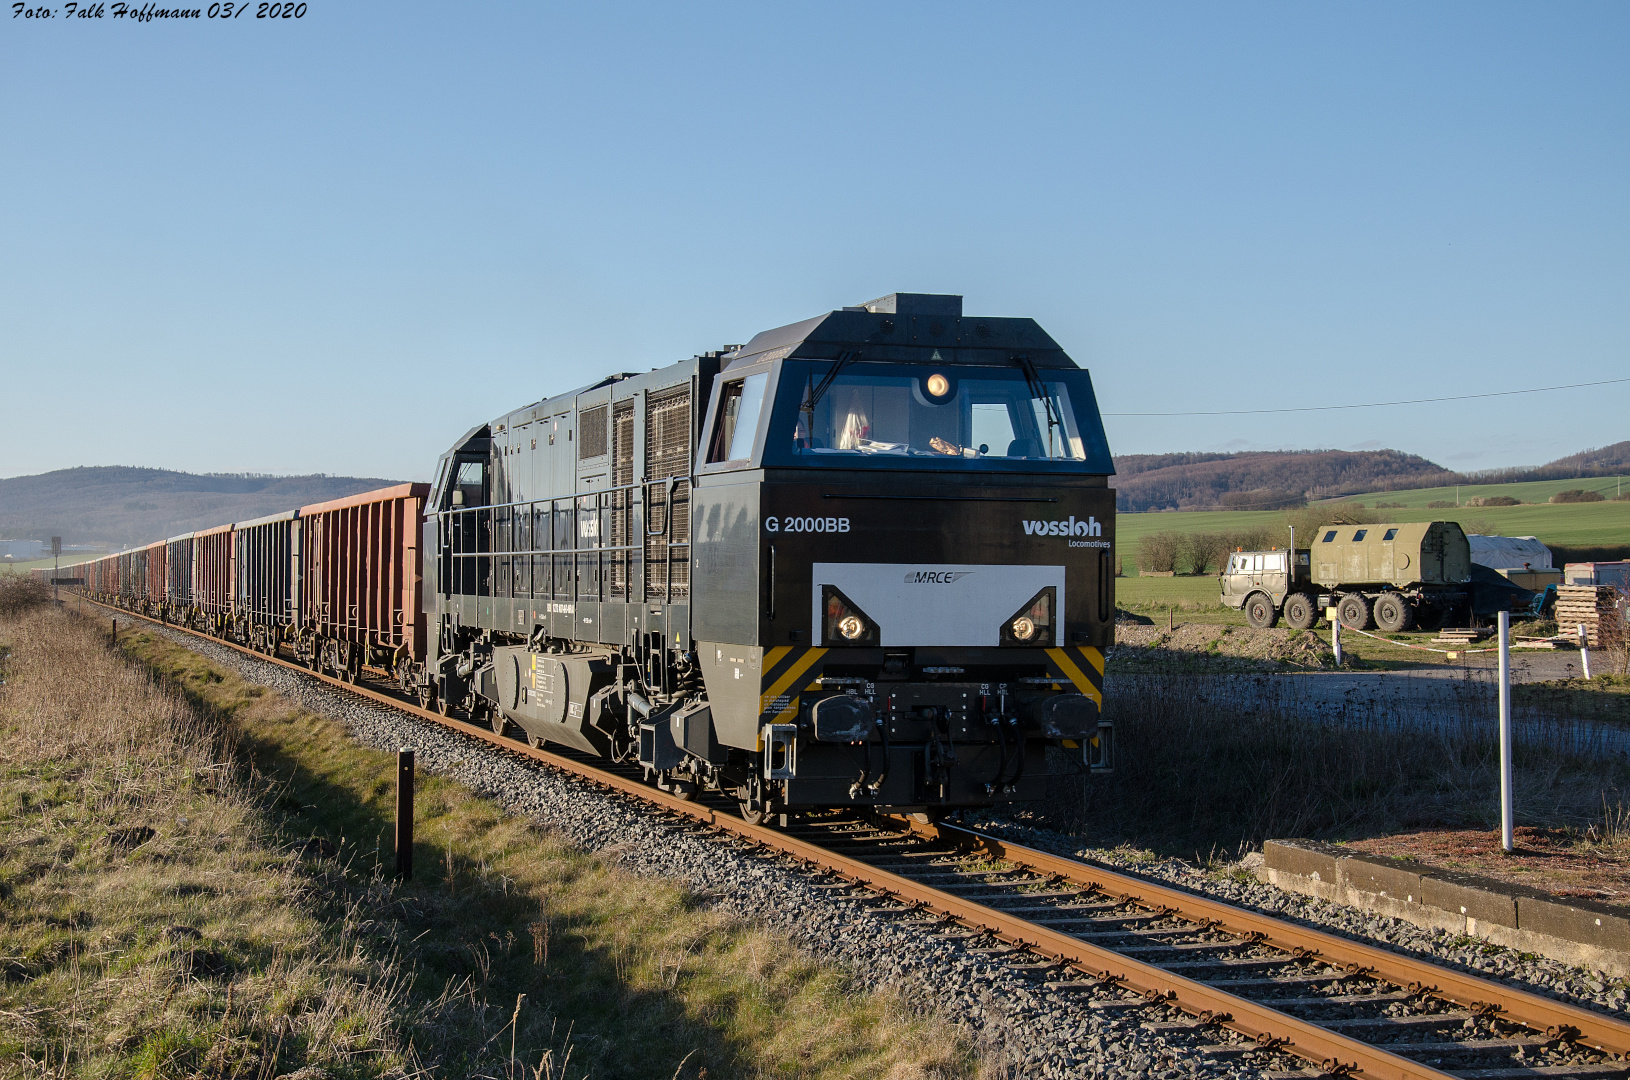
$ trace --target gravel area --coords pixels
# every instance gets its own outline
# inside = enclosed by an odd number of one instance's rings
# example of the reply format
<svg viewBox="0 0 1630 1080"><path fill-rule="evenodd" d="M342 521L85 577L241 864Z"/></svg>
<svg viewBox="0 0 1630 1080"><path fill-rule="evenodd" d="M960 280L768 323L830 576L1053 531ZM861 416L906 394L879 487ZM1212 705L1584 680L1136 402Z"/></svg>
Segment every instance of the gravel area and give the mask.
<svg viewBox="0 0 1630 1080"><path fill-rule="evenodd" d="M1483 975L1526 990L1624 1018L1630 1011L1630 983L1602 973L1515 951L1447 931L1425 929L1403 921L1280 890L1255 879L1260 853L1230 865L1207 871L1181 859L1162 859L1147 851L1130 848L1105 849L1083 846L1082 839L993 814L969 818L968 825L1014 843L1076 858L1306 925L1397 952L1430 959L1469 973Z"/></svg>
<svg viewBox="0 0 1630 1080"><path fill-rule="evenodd" d="M517 813L564 834L585 849L603 853L631 872L679 879L726 912L758 922L850 972L860 986L892 989L963 1028L1000 1076L1032 1078L1257 1077L1260 1071L1233 1058L1201 1056L1196 1049L1216 1042L1179 1032L1145 1030L1142 1023L1157 1018L1147 1009L1094 1011L1086 1006L1090 995L1074 991L1048 991L1038 977L1008 969L999 958L978 952L979 941L939 936L935 928L909 923L866 894L831 888L834 879L721 837L682 827L631 799L601 791L539 763L492 752L486 745L403 713L350 696L309 676L171 629L148 627L206 658L340 723L360 742L386 751L412 746L418 767L448 776ZM1296 1067L1296 1059L1275 1056L1269 1067Z"/></svg>

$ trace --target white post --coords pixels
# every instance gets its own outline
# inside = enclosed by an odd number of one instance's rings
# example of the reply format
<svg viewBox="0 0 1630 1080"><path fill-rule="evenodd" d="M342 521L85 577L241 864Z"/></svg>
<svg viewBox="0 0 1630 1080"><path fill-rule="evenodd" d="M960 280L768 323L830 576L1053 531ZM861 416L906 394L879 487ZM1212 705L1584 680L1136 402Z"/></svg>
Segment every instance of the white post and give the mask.
<svg viewBox="0 0 1630 1080"><path fill-rule="evenodd" d="M1339 666L1343 661L1343 653L1341 639L1341 622L1339 616L1332 623L1332 646L1335 663Z"/></svg>
<svg viewBox="0 0 1630 1080"><path fill-rule="evenodd" d="M1589 658L1588 635L1584 624L1578 624L1577 629L1584 677L1588 680L1591 676Z"/></svg>
<svg viewBox="0 0 1630 1080"><path fill-rule="evenodd" d="M1499 649L1499 740L1502 841L1503 850L1510 853L1514 847L1514 835L1512 794L1509 626L1509 611L1500 611L1498 615Z"/></svg>

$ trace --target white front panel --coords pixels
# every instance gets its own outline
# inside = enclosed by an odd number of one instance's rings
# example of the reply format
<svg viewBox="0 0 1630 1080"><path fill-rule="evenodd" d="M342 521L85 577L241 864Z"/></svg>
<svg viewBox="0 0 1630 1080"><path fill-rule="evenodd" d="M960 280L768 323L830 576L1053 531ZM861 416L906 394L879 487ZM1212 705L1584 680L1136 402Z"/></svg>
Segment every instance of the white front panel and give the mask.
<svg viewBox="0 0 1630 1080"><path fill-rule="evenodd" d="M813 569L811 642L822 641L822 585L835 586L878 624L882 646L999 646L1001 625L1043 589L1053 585L1057 591L1056 623L1065 607L1065 567L1047 565L815 563Z"/></svg>

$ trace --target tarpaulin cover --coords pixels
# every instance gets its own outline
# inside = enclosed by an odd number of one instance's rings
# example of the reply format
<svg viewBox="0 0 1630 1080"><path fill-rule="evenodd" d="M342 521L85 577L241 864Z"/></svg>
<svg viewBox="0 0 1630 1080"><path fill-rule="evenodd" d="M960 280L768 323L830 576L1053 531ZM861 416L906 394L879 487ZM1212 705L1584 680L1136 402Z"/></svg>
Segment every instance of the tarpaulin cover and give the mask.
<svg viewBox="0 0 1630 1080"><path fill-rule="evenodd" d="M1534 569L1553 569L1552 554L1548 548L1533 536L1513 537L1490 535L1468 534L1472 562L1495 569L1522 569L1525 565Z"/></svg>

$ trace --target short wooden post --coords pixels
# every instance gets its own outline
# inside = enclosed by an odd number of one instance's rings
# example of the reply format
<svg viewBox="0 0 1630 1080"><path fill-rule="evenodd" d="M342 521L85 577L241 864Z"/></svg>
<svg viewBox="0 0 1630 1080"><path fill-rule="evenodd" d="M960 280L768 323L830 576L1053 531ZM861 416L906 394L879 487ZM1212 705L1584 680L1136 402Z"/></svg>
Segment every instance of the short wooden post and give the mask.
<svg viewBox="0 0 1630 1080"><path fill-rule="evenodd" d="M402 880L410 880L412 876L412 864L414 801L414 751L407 748L400 748L397 758L398 770L397 775L398 783L396 813L395 848L395 875Z"/></svg>
<svg viewBox="0 0 1630 1080"><path fill-rule="evenodd" d="M117 643L117 617L112 617L111 644L116 647Z"/></svg>

